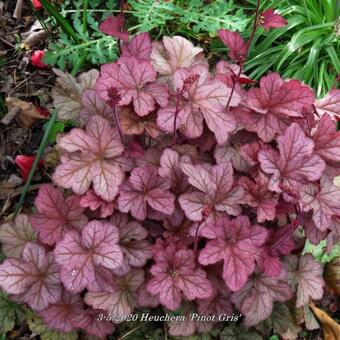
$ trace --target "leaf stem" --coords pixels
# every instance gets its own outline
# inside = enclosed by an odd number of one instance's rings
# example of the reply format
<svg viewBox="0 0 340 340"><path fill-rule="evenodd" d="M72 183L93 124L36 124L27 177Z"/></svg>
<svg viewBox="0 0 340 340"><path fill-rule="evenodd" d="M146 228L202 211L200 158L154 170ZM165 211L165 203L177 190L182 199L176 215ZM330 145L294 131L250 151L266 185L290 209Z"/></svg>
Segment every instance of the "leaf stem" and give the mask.
<svg viewBox="0 0 340 340"><path fill-rule="evenodd" d="M27 180L24 187L18 203L15 210L14 215L14 219L20 211L24 203L25 198L28 191L36 169L38 165L42 155L44 151L53 127L57 117L57 111L53 111L52 115L48 123L47 124L46 130L44 134L37 153L36 157L34 161Z"/></svg>
<svg viewBox="0 0 340 340"><path fill-rule="evenodd" d="M71 74L72 76L76 76L84 61L86 56L86 51L83 51L83 52L80 57L74 65L72 69Z"/></svg>
<svg viewBox="0 0 340 340"><path fill-rule="evenodd" d="M243 66L249 54L250 47L255 34L256 30L258 26L258 21L260 4L261 0L257 0L257 4L255 12L255 16L254 20L253 27L251 34L246 44L246 54L244 60L238 64L240 68L236 79L233 80L233 84L230 95L228 99L227 105L226 108L228 111L230 104L231 100L235 90L236 85L239 81L240 76L243 68Z"/></svg>
<svg viewBox="0 0 340 340"><path fill-rule="evenodd" d="M202 222L203 224L203 220L197 227L195 234L194 243L194 255L196 259L196 255L198 250L198 243L199 229L201 225Z"/></svg>
<svg viewBox="0 0 340 340"><path fill-rule="evenodd" d="M253 24L253 28L249 39L248 40L246 45L247 47L246 57L247 57L249 53L249 49L255 34L256 30L258 26L258 20L260 4L260 0L257 0L257 5L255 13L254 23ZM242 65L243 67L244 62L243 60Z"/></svg>
<svg viewBox="0 0 340 340"><path fill-rule="evenodd" d="M83 10L84 8L83 15L83 32L85 35L87 28L87 16L88 4L88 0L84 0Z"/></svg>
<svg viewBox="0 0 340 340"><path fill-rule="evenodd" d="M144 323L137 326L126 333L120 337L119 336L118 340L122 340L124 339L133 333L137 330L141 328L146 324L150 322L151 321L148 321Z"/></svg>
<svg viewBox="0 0 340 340"><path fill-rule="evenodd" d="M174 145L176 144L177 132L177 127L176 129L177 123L177 119L180 107L180 100L182 95L182 91L177 94L176 103L174 118L173 133L173 137L172 144Z"/></svg>
<svg viewBox="0 0 340 340"><path fill-rule="evenodd" d="M123 145L125 145L124 142L124 140L120 124L120 122L116 106L116 100L114 97L112 105L112 109L116 126L120 137L120 139Z"/></svg>
<svg viewBox="0 0 340 340"><path fill-rule="evenodd" d="M291 236L302 222L302 216L301 212L299 212L297 218L293 221L291 222L290 227L287 233L279 238L271 247L271 249L275 249L277 248Z"/></svg>
<svg viewBox="0 0 340 340"><path fill-rule="evenodd" d="M228 111L229 107L232 97L233 96L236 85L236 84L239 80L241 74L242 68L241 64L239 70L239 71L237 75L237 78L233 80L233 84L229 98L227 104L227 109Z"/></svg>

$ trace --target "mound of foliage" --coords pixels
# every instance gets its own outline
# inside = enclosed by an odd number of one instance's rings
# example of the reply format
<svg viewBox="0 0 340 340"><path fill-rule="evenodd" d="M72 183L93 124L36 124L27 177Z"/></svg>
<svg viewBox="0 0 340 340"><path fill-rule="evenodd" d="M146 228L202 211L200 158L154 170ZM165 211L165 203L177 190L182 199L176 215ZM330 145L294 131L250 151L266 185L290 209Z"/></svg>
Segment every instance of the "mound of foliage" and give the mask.
<svg viewBox="0 0 340 340"><path fill-rule="evenodd" d="M148 33L138 34L130 40L122 29L122 17L109 17L101 26L101 30L122 40L120 58L116 61L75 77L59 71L53 95L59 118L76 120L79 125L60 137L57 144L61 159L53 175L53 184L42 184L35 201L36 212L22 215L1 227L0 238L7 258L0 266L0 286L15 301L26 304L37 313L50 328L67 333L81 329L98 338L111 334L122 321L132 319L132 312L148 308L153 312L186 316L185 322L167 321L170 336L186 336L211 330L220 320L219 315L241 315L246 327L257 325L271 316L275 304L276 317L291 321L280 324L280 333L299 331L298 327L293 328L288 306L307 308L310 301L321 299L324 292L323 267L309 254L301 255L306 238L314 245L326 238L329 249L340 240L340 189L332 182L339 172L340 136L333 119L338 113L339 90L334 90L321 100L315 100L312 89L297 80L283 80L278 73L270 73L256 83L241 72L249 46L238 33L220 29L219 36L229 49L229 61L223 60L209 66L202 49L179 35L152 42ZM264 27L280 27L286 23L273 12L262 15ZM193 313L216 318L199 321L192 318ZM277 323L267 321L267 327L278 327Z"/></svg>

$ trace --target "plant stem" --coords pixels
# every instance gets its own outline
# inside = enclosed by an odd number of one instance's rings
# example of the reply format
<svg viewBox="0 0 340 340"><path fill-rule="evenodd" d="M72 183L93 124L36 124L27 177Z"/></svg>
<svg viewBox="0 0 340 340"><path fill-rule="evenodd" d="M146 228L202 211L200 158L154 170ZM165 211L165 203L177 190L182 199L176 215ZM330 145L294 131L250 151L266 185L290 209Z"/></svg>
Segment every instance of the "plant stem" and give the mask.
<svg viewBox="0 0 340 340"><path fill-rule="evenodd" d="M120 14L123 15L124 15L124 10L125 0L120 0L120 5L119 3L120 10Z"/></svg>
<svg viewBox="0 0 340 340"><path fill-rule="evenodd" d="M35 9L32 3L33 2L29 2L32 10L33 10L35 16L38 20L41 25L47 36L50 41L54 41L55 40L53 34L51 34L50 30L47 26L44 19L43 18L40 13L40 12Z"/></svg>
<svg viewBox="0 0 340 340"><path fill-rule="evenodd" d="M72 76L76 76L85 59L86 55L86 51L84 51L81 55L80 57L74 65L72 69L71 74Z"/></svg>
<svg viewBox="0 0 340 340"><path fill-rule="evenodd" d="M84 8L83 15L83 32L85 35L87 28L87 16L88 4L88 0L84 0L83 10Z"/></svg>
<svg viewBox="0 0 340 340"><path fill-rule="evenodd" d="M177 96L176 103L174 119L173 133L173 137L172 144L174 145L176 144L177 132L177 127L176 129L177 122L177 118L179 111L179 109L180 99L182 95L181 91Z"/></svg>
<svg viewBox="0 0 340 340"><path fill-rule="evenodd" d="M246 45L247 47L246 57L247 57L249 53L249 49L255 34L258 24L258 20L260 4L260 0L257 0L257 6L256 8L254 21L253 25L253 29L251 33L250 38L248 40ZM245 59L242 63L242 67L245 61Z"/></svg>
<svg viewBox="0 0 340 340"><path fill-rule="evenodd" d="M113 113L115 122L120 138L121 141L124 146L124 140L120 124L120 122L118 114L116 107L116 101L117 100L113 99L112 108Z"/></svg>
<svg viewBox="0 0 340 340"><path fill-rule="evenodd" d="M239 80L241 74L243 63L242 66L240 65L239 71L237 75L237 77L238 78L234 79L233 84L230 95L228 100L227 107L226 107L228 111L230 103L236 86L236 84Z"/></svg>
<svg viewBox="0 0 340 340"><path fill-rule="evenodd" d="M250 47L255 34L256 30L258 26L258 20L260 4L261 0L257 0L257 4L255 12L255 16L254 20L253 27L251 34L247 42L246 47L246 54L244 60L238 64L240 68L236 79L233 80L233 84L230 95L228 99L227 105L226 108L228 111L230 104L231 100L235 90L236 85L239 81L240 76L243 68L243 66L249 54Z"/></svg>
<svg viewBox="0 0 340 340"><path fill-rule="evenodd" d="M57 111L53 111L52 115L47 125L46 130L44 134L37 153L36 157L34 161L27 180L24 187L18 203L15 210L14 215L14 219L20 211L24 203L25 198L28 191L36 169L38 165L42 155L44 151L54 124L56 120L57 116Z"/></svg>
<svg viewBox="0 0 340 340"><path fill-rule="evenodd" d="M290 228L286 234L284 235L271 246L271 249L275 249L277 248L291 236L302 222L302 216L301 212L299 212L297 218L292 222L291 223Z"/></svg>
<svg viewBox="0 0 340 340"><path fill-rule="evenodd" d="M196 259L196 256L198 248L198 241L199 229L201 225L202 222L203 224L203 220L198 226L196 230L194 241L194 256Z"/></svg>
<svg viewBox="0 0 340 340"><path fill-rule="evenodd" d="M120 9L116 10L114 9L87 9L87 12L96 13L120 13L121 11ZM84 10L80 9L76 9L78 10L64 10L61 12L66 14L69 13L73 13L84 12ZM135 13L138 11L132 11L124 10L124 13Z"/></svg>
<svg viewBox="0 0 340 340"><path fill-rule="evenodd" d="M150 322L151 321L148 321L144 323L137 326L120 337L119 336L118 340L122 340L129 336L130 335L137 330L141 328L146 324Z"/></svg>

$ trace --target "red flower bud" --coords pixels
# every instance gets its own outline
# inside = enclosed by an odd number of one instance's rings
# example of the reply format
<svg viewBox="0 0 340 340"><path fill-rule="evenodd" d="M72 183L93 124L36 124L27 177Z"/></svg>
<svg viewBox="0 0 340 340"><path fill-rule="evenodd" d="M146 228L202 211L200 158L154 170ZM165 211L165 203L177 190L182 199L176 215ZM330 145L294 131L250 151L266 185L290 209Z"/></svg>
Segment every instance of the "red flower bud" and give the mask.
<svg viewBox="0 0 340 340"><path fill-rule="evenodd" d="M19 167L21 174L22 177L25 182L27 181L30 171L34 162L36 156L32 155L31 156L23 155L17 155L15 159L15 164ZM40 160L38 166L39 164L39 167L43 166L43 160Z"/></svg>
<svg viewBox="0 0 340 340"><path fill-rule="evenodd" d="M40 10L42 7L42 5L39 0L32 0L32 4L36 10Z"/></svg>
<svg viewBox="0 0 340 340"><path fill-rule="evenodd" d="M36 105L36 110L43 116L48 118L49 116L50 118L50 112L45 108L39 107L41 106Z"/></svg>
<svg viewBox="0 0 340 340"><path fill-rule="evenodd" d="M45 52L41 50L37 50L35 51L34 51L31 58L31 62L33 66L40 68L46 68L48 65L43 62L42 60L45 54Z"/></svg>

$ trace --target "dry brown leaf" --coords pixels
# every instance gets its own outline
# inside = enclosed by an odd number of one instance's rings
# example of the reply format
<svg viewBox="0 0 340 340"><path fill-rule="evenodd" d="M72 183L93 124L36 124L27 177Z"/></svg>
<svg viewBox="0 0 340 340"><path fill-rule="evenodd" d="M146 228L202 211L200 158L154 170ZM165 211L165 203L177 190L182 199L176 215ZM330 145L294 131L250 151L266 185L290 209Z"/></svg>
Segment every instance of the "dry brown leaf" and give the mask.
<svg viewBox="0 0 340 340"><path fill-rule="evenodd" d="M311 302L310 307L316 316L319 320L321 322L324 336L324 340L340 340L340 325L334 320L326 313L322 310L317 307L312 303Z"/></svg>
<svg viewBox="0 0 340 340"><path fill-rule="evenodd" d="M47 169L53 169L58 165L60 156L59 153L58 149L54 148L53 148L45 155L44 160L44 167Z"/></svg>
<svg viewBox="0 0 340 340"><path fill-rule="evenodd" d="M32 126L37 120L38 119L47 119L47 118L39 113L33 103L24 101L18 98L14 97L7 97L6 100L6 104L8 107L9 112L8 115L15 110L21 109L20 110L15 116L15 118L20 126L26 128L28 128Z"/></svg>
<svg viewBox="0 0 340 340"><path fill-rule="evenodd" d="M24 0L17 0L15 9L13 15L14 18L17 19L21 19L22 15L23 1Z"/></svg>
<svg viewBox="0 0 340 340"><path fill-rule="evenodd" d="M47 36L45 31L43 30L39 30L41 31L33 31L23 42L23 46L26 50L30 50L31 49L35 46L41 43L45 40Z"/></svg>
<svg viewBox="0 0 340 340"><path fill-rule="evenodd" d="M0 216L4 215L9 208L10 208L11 204L11 201L9 196L5 201L2 207L1 206Z"/></svg>
<svg viewBox="0 0 340 340"><path fill-rule="evenodd" d="M307 304L303 308L304 313L304 317L305 327L309 330L313 330L321 328L315 316Z"/></svg>
<svg viewBox="0 0 340 340"><path fill-rule="evenodd" d="M340 295L340 257L338 257L326 265L326 267L324 275L325 280L327 285L335 294Z"/></svg>
<svg viewBox="0 0 340 340"><path fill-rule="evenodd" d="M0 181L0 198L1 200L5 200L1 208L0 215L3 215L11 205L11 197L15 192L17 187L23 183L23 179L14 174L12 174L8 180L4 180Z"/></svg>
<svg viewBox="0 0 340 340"><path fill-rule="evenodd" d="M58 117L60 120L77 119L79 115L80 111L82 107L81 98L81 94L84 89L93 89L96 81L99 75L99 71L94 69L80 75L76 78L66 72L60 70L54 69L55 74L57 75L56 84L52 91L53 103L54 107L58 112Z"/></svg>
<svg viewBox="0 0 340 340"><path fill-rule="evenodd" d="M1 182L0 180L0 199L3 200L8 198L15 190L15 185L6 180L2 180Z"/></svg>
<svg viewBox="0 0 340 340"><path fill-rule="evenodd" d="M34 23L29 29L29 30L22 33L23 40L22 44L25 49L28 50L33 49L31 48L39 44L45 40L47 36L46 32L43 28L38 20L34 22Z"/></svg>
<svg viewBox="0 0 340 340"><path fill-rule="evenodd" d="M298 334L301 330L301 327L297 326L296 326L292 328L287 328L289 329L285 332L280 334L282 338L282 339L287 340L296 340L298 338Z"/></svg>
<svg viewBox="0 0 340 340"><path fill-rule="evenodd" d="M21 109L17 107L9 110L7 114L1 119L1 123L4 123L2 124L7 125L11 123L12 121L17 115L21 110Z"/></svg>

